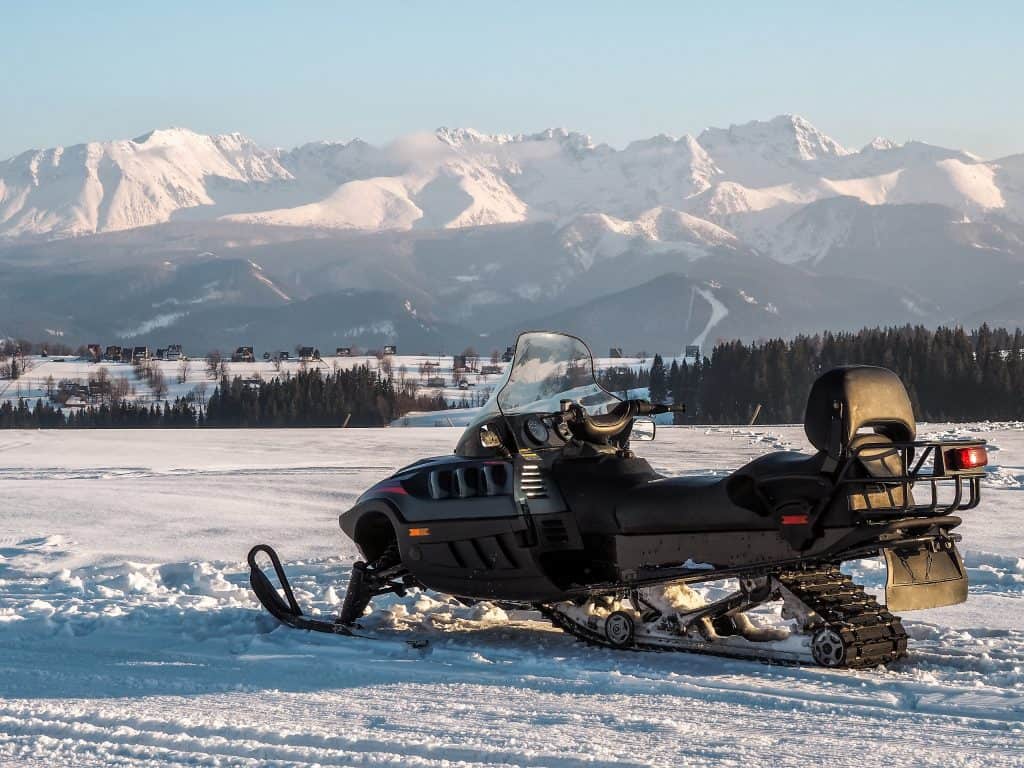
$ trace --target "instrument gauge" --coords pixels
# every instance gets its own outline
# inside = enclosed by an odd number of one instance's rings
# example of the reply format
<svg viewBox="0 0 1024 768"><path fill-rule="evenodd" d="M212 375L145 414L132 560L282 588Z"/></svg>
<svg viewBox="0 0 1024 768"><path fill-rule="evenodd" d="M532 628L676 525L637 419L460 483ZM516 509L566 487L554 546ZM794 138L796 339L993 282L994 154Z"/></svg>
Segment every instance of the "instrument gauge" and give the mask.
<svg viewBox="0 0 1024 768"><path fill-rule="evenodd" d="M543 444L547 443L549 435L549 429L539 418L531 417L525 422L525 431L530 440L538 444Z"/></svg>

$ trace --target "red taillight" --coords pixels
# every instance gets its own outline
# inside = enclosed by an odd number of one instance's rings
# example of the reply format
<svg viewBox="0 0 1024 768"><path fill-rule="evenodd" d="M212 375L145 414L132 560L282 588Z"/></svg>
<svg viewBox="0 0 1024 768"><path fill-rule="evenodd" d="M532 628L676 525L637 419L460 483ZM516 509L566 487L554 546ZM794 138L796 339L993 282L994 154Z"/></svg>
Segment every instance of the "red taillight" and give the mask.
<svg viewBox="0 0 1024 768"><path fill-rule="evenodd" d="M954 469L961 470L973 469L985 466L988 460L987 451L984 446L973 446L955 449L947 453L950 464Z"/></svg>

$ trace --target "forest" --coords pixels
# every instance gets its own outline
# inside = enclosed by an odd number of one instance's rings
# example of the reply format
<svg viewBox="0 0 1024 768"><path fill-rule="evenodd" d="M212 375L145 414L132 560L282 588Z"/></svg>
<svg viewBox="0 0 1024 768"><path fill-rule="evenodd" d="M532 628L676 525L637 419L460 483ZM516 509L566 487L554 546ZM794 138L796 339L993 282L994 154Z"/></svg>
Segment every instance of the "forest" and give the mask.
<svg viewBox="0 0 1024 768"><path fill-rule="evenodd" d="M911 326L803 336L787 341L777 339L748 344L732 341L716 345L709 356L692 364L672 362L668 367L657 357L648 372L652 401L685 402L688 412L676 417L679 423L747 424L760 404L759 423L801 423L807 394L816 376L833 367L846 364L881 365L897 373L907 388L918 419L925 421L1024 420L1024 332L983 327L972 333L959 328Z"/></svg>
<svg viewBox="0 0 1024 768"><path fill-rule="evenodd" d="M25 402L0 404L0 427L56 428L237 427L359 427L382 426L410 410L437 410L448 407L443 398L418 395L410 382L399 382L365 366L325 373L314 369L265 381L222 378L204 405L188 398L148 405L124 399L87 408L59 409L40 399L31 407Z"/></svg>
<svg viewBox="0 0 1024 768"><path fill-rule="evenodd" d="M649 386L651 401L686 403L687 413L675 415L678 424L748 424L757 410L757 423L797 423L802 421L806 394L818 374L843 363L879 365L895 370L905 384L920 421L1024 420L1024 332L984 326L971 333L961 328L910 326L799 336L791 340L775 339L746 343L738 341L720 342L700 360L665 360L656 354L650 365L639 368L614 367L598 372L603 386L616 393ZM63 410L45 401L0 404L0 427L54 428L215 427L381 427L413 410L424 411L452 407L443 397L418 394L415 383L362 366L325 373L315 369L264 381L222 378L205 404L185 397L150 405L116 397L100 405Z"/></svg>

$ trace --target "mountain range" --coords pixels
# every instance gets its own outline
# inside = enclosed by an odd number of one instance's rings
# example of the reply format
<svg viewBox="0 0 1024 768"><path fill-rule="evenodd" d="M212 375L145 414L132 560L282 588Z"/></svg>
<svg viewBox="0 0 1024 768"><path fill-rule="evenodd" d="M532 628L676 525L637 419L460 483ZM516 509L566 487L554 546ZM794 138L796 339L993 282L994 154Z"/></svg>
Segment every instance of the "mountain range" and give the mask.
<svg viewBox="0 0 1024 768"><path fill-rule="evenodd" d="M563 129L525 135L496 135L451 128L407 136L379 148L359 140L308 144L289 150L263 148L240 134L209 136L182 129L157 130L134 139L30 150L0 163L0 335L84 342L184 343L194 350L251 343L264 347L398 344L408 351L503 347L523 327L556 327L578 332L599 348L613 345L675 354L686 344L905 322L1022 324L1024 268L1024 154L993 160L916 141L899 144L882 138L850 151L797 115L782 116L675 138L663 134L616 149Z"/></svg>

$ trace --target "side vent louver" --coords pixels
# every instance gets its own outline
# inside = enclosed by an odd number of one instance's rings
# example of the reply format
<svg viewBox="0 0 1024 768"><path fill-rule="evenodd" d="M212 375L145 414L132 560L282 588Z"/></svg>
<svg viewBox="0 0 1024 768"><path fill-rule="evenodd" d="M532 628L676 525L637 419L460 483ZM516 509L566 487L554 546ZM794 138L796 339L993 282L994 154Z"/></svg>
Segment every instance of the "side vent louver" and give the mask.
<svg viewBox="0 0 1024 768"><path fill-rule="evenodd" d="M429 492L432 499L462 499L483 496L492 496L508 494L508 472L503 464L461 467L453 470L445 469L433 470L429 475Z"/></svg>
<svg viewBox="0 0 1024 768"><path fill-rule="evenodd" d="M546 543L554 545L564 545L569 543L569 536L563 521L559 519L542 519L540 523L542 534Z"/></svg>
<svg viewBox="0 0 1024 768"><path fill-rule="evenodd" d="M548 497L548 493L545 481L541 473L539 464L533 463L524 463L522 468L521 481L521 487L527 499L539 499Z"/></svg>

